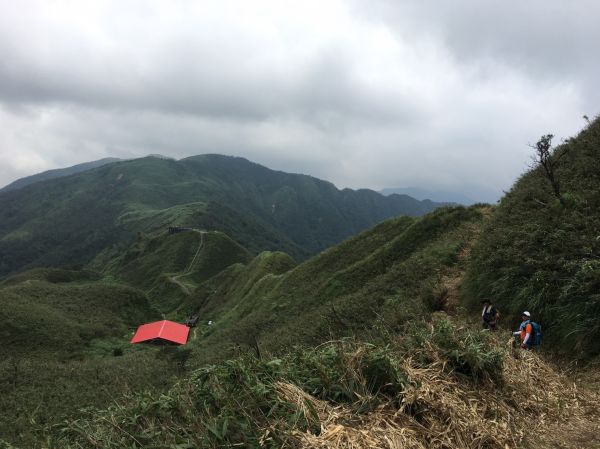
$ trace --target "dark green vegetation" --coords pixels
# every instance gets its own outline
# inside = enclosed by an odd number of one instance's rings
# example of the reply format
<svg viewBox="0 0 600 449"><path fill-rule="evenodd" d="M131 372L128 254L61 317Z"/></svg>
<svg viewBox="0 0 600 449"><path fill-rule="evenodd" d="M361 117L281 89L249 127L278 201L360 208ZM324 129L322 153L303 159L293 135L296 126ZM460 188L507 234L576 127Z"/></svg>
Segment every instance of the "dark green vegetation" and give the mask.
<svg viewBox="0 0 600 449"><path fill-rule="evenodd" d="M62 270L45 270L44 278L39 279L41 270L35 270L30 280L25 273L14 279L9 278L0 288L1 299L0 316L0 328L3 344L0 348L0 355L4 356L25 353L30 354L35 353L56 352L65 355L75 354L83 349L86 343L98 339L113 337L121 338L129 333L129 327L135 326L140 322L161 317L152 310L145 296L139 291L127 286L102 282L83 280L85 273ZM69 282L69 276L75 280Z"/></svg>
<svg viewBox="0 0 600 449"><path fill-rule="evenodd" d="M561 159L555 170L562 198L558 199L542 167L535 168L524 174L502 200L483 232L480 240L473 253L464 288L464 296L473 305L480 298L493 298L506 316L518 316L522 310L529 310L545 329L545 344L575 357L587 357L600 353L600 327L598 319L600 315L600 120L595 120L575 138L570 139L555 149L552 157Z"/></svg>
<svg viewBox="0 0 600 449"><path fill-rule="evenodd" d="M111 163L121 160L117 158L105 158L99 160L80 164L66 168L50 170L34 175L19 179L11 183L0 189L0 192L4 192L12 190L16 190L38 182L67 176L96 168Z"/></svg>
<svg viewBox="0 0 600 449"><path fill-rule="evenodd" d="M153 306L162 312L168 313L192 293L199 283L206 281L226 268L236 263L248 263L252 258L249 252L224 234L219 232L186 231L171 235L164 233L149 237L139 236L137 241L120 256L105 263L96 260L95 265L104 266L104 274L146 292Z"/></svg>
<svg viewBox="0 0 600 449"><path fill-rule="evenodd" d="M17 358L10 357L0 361L0 447L2 447L2 439L13 442L20 448L43 447L41 442L45 439L41 429L48 425L60 422L69 417L76 418L84 407L108 407L116 398L133 391L163 391L170 387L176 379L177 363L170 357L166 356L157 350L127 352L121 356L113 355L112 345L106 345L106 354L68 359L58 358L51 353L41 356Z"/></svg>
<svg viewBox="0 0 600 449"><path fill-rule="evenodd" d="M99 281L99 274L95 272L53 269L39 269L9 278L0 285L0 427L0 436L30 446L35 439L33 428L63 419L83 406L94 405L103 406L109 404L115 396L132 390L164 388L172 383L171 376L176 364L168 357L156 357L155 351L132 351L127 343L133 328L141 322L161 318L151 307L143 293L127 286Z"/></svg>
<svg viewBox="0 0 600 449"><path fill-rule="evenodd" d="M385 197L371 190L338 190L330 183L307 176L273 171L244 159L214 155L203 155L177 161L153 157L113 163L64 177L37 182L18 189L0 193L0 276L38 266L70 266L88 263L102 251L105 258L117 257L139 232L153 232L171 226L187 226L224 232L254 254L264 250L280 250L302 259L392 216L401 214L420 215L434 209L438 204L398 195Z"/></svg>

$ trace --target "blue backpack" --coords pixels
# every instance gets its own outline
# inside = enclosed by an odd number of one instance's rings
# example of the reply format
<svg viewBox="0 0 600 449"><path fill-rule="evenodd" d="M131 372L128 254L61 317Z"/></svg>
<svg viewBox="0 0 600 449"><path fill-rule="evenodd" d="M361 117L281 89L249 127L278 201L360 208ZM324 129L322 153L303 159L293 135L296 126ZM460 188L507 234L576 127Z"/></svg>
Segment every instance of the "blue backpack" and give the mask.
<svg viewBox="0 0 600 449"><path fill-rule="evenodd" d="M542 328L539 324L532 321L528 321L532 326L532 334L528 342L528 346L537 346L541 345L542 335Z"/></svg>

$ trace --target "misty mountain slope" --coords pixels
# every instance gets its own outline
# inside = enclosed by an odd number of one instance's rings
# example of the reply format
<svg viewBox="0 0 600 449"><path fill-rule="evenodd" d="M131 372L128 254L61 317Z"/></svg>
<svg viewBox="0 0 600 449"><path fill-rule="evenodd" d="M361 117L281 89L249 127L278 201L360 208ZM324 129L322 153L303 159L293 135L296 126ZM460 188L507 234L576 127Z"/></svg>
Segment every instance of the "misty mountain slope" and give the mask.
<svg viewBox="0 0 600 449"><path fill-rule="evenodd" d="M120 161L122 159L116 158L104 158L99 160L75 165L67 168L49 170L41 173L19 179L11 183L0 189L0 192L4 192L14 190L16 190L37 182L63 177L100 167L107 164Z"/></svg>
<svg viewBox="0 0 600 449"><path fill-rule="evenodd" d="M75 265L87 263L102 251L114 250L105 259L113 258L139 231L150 232L172 225L192 226L209 230L221 230L255 253L261 250L284 250L300 260L394 215L420 215L434 208L437 204L399 196L386 197L369 190L338 190L332 184L307 176L274 171L243 159L214 155L203 155L177 161L153 157L115 163L69 176L35 183L16 190L0 193L0 275L37 266Z"/></svg>
<svg viewBox="0 0 600 449"><path fill-rule="evenodd" d="M479 298L492 298L504 314L517 316L524 310L532 311L533 317L543 325L546 345L567 354L584 357L600 353L600 329L598 325L600 310L600 120L596 119L578 135L556 148L553 158L561 157L556 173L562 193L562 203L553 194L552 187L540 168L531 170L524 174L501 201L474 251L466 278L464 294L465 301L474 307Z"/></svg>
<svg viewBox="0 0 600 449"><path fill-rule="evenodd" d="M215 325L204 328L205 334L196 343L205 358L222 357L233 344L253 346L257 340L264 349L280 351L292 344L320 342L325 339L366 332L380 320L393 329L409 320L424 316L443 305L442 277L459 264L463 264L459 256L472 242L484 218L479 208L440 208L421 218L404 217L387 221L286 271L269 267L257 273L257 267L271 260L276 267L281 257L274 254L261 255L247 266L237 265L231 267L200 286L187 303L190 311L198 313L203 320L213 320ZM283 269L291 266L283 261Z"/></svg>

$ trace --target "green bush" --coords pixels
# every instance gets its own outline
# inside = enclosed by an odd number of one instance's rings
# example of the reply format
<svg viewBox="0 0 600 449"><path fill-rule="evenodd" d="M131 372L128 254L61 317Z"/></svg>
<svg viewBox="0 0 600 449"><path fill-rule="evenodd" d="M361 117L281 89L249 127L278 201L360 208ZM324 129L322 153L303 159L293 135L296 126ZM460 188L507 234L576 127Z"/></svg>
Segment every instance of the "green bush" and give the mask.
<svg viewBox="0 0 600 449"><path fill-rule="evenodd" d="M480 383L491 381L499 386L503 383L502 372L504 351L497 346L493 336L487 331L459 327L446 320L440 320L428 327L422 323L410 323L407 331L402 339L402 345L405 351L416 355L418 360L425 366L436 361L443 360L447 368L458 375L474 383Z"/></svg>

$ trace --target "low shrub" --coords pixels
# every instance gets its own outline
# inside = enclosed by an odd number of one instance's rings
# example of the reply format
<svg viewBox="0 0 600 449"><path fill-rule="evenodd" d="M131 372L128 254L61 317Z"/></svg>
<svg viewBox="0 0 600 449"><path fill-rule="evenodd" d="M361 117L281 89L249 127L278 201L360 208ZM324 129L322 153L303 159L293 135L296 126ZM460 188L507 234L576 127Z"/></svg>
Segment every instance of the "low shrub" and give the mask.
<svg viewBox="0 0 600 449"><path fill-rule="evenodd" d="M502 375L503 359L505 354L504 350L498 347L494 338L490 333L482 330L474 330L464 327L460 327L447 320L439 320L430 325L423 323L411 323L401 340L403 351L410 354L424 366L441 359L445 362L447 369L475 383L482 383L489 381L499 385L503 383Z"/></svg>

